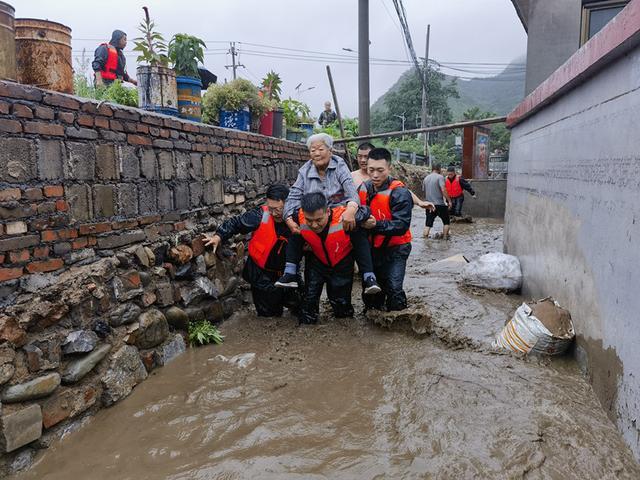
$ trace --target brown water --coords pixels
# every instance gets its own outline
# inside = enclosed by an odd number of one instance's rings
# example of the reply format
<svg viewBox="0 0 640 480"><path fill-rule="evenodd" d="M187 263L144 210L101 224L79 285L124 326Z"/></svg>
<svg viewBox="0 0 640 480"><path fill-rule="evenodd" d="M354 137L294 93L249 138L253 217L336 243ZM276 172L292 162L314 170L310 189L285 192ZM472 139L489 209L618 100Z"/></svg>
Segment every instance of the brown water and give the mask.
<svg viewBox="0 0 640 480"><path fill-rule="evenodd" d="M339 478L343 479L422 478L447 479L579 479L640 478L640 469L571 359L524 359L488 353L488 344L522 298L459 288L449 268L426 268L427 263L462 252L470 259L491 250L501 250L502 226L497 224L454 225L452 242L415 240L407 281L412 302L422 301L433 317L432 336L418 336L406 325L396 323L389 329L379 328L360 316L353 320L337 320L324 316L319 326L298 328L293 318L261 319L241 313L222 325L225 344L194 349L157 372L118 405L100 412L84 427L49 447L32 470L14 478L63 479L290 479ZM255 352L255 360L244 369L215 358L218 354L229 356Z"/></svg>

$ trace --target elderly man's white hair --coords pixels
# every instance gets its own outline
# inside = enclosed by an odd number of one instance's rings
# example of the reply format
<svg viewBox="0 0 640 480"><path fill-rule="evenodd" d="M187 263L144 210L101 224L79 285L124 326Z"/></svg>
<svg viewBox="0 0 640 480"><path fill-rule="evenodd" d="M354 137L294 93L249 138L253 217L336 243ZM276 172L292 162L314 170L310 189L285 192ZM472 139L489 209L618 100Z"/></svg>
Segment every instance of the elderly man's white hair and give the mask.
<svg viewBox="0 0 640 480"><path fill-rule="evenodd" d="M321 141L330 149L333 147L334 140L331 136L326 133L318 133L310 136L307 140L306 144L309 149L312 144Z"/></svg>

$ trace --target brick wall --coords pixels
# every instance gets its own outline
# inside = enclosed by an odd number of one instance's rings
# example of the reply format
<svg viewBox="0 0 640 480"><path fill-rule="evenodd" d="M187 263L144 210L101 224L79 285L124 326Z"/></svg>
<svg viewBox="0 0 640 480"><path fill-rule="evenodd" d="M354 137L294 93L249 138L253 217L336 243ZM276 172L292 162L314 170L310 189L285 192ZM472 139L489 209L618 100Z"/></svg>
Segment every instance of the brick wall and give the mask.
<svg viewBox="0 0 640 480"><path fill-rule="evenodd" d="M269 183L294 181L301 161L307 160L306 147L291 142L179 120L135 109L100 103L7 82L0 82L0 476L22 468L68 424L122 399L155 368L160 367L184 350L184 334L189 322L205 318L217 322L238 309L245 296L239 279L244 255L243 243L231 243L214 254L203 247L200 233L211 230L227 216L258 204Z"/></svg>

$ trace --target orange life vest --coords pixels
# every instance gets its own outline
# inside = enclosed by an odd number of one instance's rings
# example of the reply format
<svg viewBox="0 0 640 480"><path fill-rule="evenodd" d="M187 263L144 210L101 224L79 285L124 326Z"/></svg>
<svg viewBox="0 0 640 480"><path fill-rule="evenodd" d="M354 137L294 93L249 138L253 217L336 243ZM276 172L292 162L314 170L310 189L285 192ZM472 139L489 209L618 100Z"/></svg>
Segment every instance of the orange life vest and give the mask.
<svg viewBox="0 0 640 480"><path fill-rule="evenodd" d="M393 180L387 189L376 193L371 200L369 206L371 210L371 214L378 220L392 220L393 217L390 206L390 196L392 191L399 187L406 187L403 183L398 180ZM412 236L409 228L404 234L389 237L385 235L373 234L373 248L379 248L386 246L396 246L412 242ZM359 189L360 202L363 206L367 205L367 191L364 182Z"/></svg>
<svg viewBox="0 0 640 480"><path fill-rule="evenodd" d="M276 233L275 222L267 207L262 205L262 219L259 227L253 233L248 245L248 249L249 255L252 259L259 267L264 269L271 252L278 240L289 241L284 237L279 237Z"/></svg>
<svg viewBox="0 0 640 480"><path fill-rule="evenodd" d="M446 182L446 188L447 192L451 198L456 198L463 195L463 190L460 182L460 178L457 174L452 182L449 178L450 177L446 177L445 184Z"/></svg>
<svg viewBox="0 0 640 480"><path fill-rule="evenodd" d="M118 53L116 48L109 44L103 43L102 45L106 46L108 50L108 56L104 66L103 70L100 71L102 78L106 80L115 80L117 77L116 73L118 64Z"/></svg>
<svg viewBox="0 0 640 480"><path fill-rule="evenodd" d="M321 237L312 230L307 224L302 209L299 213L299 222L301 230L301 234L304 239L310 246L315 256L324 264L331 267L335 266L349 254L352 250L352 246L350 238L343 228L341 217L347 207L343 206L331 208L332 214L331 221L326 239L323 244Z"/></svg>

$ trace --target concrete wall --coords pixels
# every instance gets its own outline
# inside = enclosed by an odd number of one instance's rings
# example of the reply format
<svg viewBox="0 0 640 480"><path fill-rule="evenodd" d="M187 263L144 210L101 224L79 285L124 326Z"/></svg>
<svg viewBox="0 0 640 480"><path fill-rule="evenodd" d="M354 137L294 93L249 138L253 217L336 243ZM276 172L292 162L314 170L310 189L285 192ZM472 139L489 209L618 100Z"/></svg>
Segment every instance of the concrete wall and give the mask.
<svg viewBox="0 0 640 480"><path fill-rule="evenodd" d="M476 199L472 198L468 192L465 192L465 200L463 208L463 214L478 218L493 218L500 219L504 218L505 211L507 180L471 180L472 188L476 191Z"/></svg>
<svg viewBox="0 0 640 480"><path fill-rule="evenodd" d="M528 42L527 49L527 69L525 87L525 94L529 94L543 81L572 55L580 47L581 9L581 0L531 0L529 4L529 9L527 17Z"/></svg>
<svg viewBox="0 0 640 480"><path fill-rule="evenodd" d="M244 294L238 287L245 251L241 243L224 246L217 255L205 251L201 237L226 217L261 203L261 194L274 182L292 183L308 153L305 146L272 138L184 121L131 108L105 104L7 82L0 82L0 477L33 457L33 442L42 444L85 415L124 399L153 369L161 367L185 349L184 335L189 321L206 318L217 322L240 308Z"/></svg>
<svg viewBox="0 0 640 480"><path fill-rule="evenodd" d="M521 258L524 277L524 294L529 297L553 296L572 313L577 333L577 356L587 371L595 390L612 419L616 422L636 456L640 458L640 361L640 206L640 50L637 46L630 53L615 60L583 83L513 127L510 153L504 250Z"/></svg>

